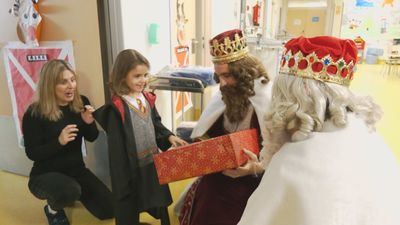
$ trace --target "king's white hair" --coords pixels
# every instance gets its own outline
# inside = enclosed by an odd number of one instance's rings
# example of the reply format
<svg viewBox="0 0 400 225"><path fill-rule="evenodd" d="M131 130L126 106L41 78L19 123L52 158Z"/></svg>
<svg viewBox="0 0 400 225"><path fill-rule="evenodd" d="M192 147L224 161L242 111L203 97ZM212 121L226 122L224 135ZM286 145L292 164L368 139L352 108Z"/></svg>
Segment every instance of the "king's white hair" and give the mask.
<svg viewBox="0 0 400 225"><path fill-rule="evenodd" d="M347 87L332 83L328 83L284 74L279 74L275 80L272 92L271 110L266 114L265 119L267 130L267 139L263 141L266 148L263 157L268 163L273 154L280 149L283 144L290 141L299 141L308 139L313 131L320 131L327 118L331 120L335 126L344 127L347 123L347 113L352 112L358 117L363 119L367 125L371 130L375 130L375 123L382 117L383 113L379 106L368 96L357 96Z"/></svg>

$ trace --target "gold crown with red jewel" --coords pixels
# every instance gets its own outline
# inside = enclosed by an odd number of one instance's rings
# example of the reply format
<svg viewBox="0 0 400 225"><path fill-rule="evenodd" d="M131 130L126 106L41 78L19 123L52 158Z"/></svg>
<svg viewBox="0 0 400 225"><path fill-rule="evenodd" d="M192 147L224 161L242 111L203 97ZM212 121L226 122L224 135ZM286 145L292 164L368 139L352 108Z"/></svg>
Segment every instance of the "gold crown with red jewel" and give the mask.
<svg viewBox="0 0 400 225"><path fill-rule="evenodd" d="M357 58L357 50L350 41L331 37L321 36L322 37L308 38L301 37L295 39L293 43L288 42L285 46L286 49L282 57L281 62L280 73L302 77L326 82L335 83L340 85L349 86L352 79Z"/></svg>
<svg viewBox="0 0 400 225"><path fill-rule="evenodd" d="M210 40L210 55L211 53L213 63L230 63L241 59L247 55L249 51L247 46L246 39L243 35L241 30L236 29L230 30L222 33L216 36Z"/></svg>

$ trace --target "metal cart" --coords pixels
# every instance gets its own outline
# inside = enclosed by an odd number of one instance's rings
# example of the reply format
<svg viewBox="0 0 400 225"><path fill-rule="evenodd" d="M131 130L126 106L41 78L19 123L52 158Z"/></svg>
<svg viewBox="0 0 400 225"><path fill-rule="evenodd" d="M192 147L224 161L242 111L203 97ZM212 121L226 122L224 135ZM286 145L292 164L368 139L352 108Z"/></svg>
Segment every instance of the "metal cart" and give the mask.
<svg viewBox="0 0 400 225"><path fill-rule="evenodd" d="M203 99L204 87L203 83L199 79L182 77L166 76L155 76L149 83L149 89L153 91L158 90L164 90L171 91L171 112L172 130L177 132L179 136L178 130L179 126L175 130L175 113L174 106L173 95L172 91L180 91L182 99L183 99L184 92L199 93L200 95L200 112L202 112L204 103ZM184 118L185 109L182 103L182 122L185 121ZM185 137L185 135L179 135L187 141L190 137ZM191 122L192 126L196 123Z"/></svg>

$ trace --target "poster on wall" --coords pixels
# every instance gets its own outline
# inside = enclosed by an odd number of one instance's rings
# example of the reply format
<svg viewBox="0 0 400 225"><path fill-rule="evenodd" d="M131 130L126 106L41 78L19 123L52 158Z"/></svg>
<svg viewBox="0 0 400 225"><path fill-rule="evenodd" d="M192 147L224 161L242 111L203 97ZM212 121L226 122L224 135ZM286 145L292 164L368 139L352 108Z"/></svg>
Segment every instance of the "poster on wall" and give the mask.
<svg viewBox="0 0 400 225"><path fill-rule="evenodd" d="M381 46L387 43L384 42L392 42L394 38L400 37L400 0L349 0L344 2L343 15L341 33L341 37L353 39L359 36L365 39L369 43L374 43Z"/></svg>
<svg viewBox="0 0 400 225"><path fill-rule="evenodd" d="M75 68L72 43L71 41L59 41L57 42L41 42L39 47L30 47L20 42L10 42L5 46L3 48L3 55L8 87L11 99L13 116L16 126L17 135L20 147L23 147L23 142L21 124L23 115L27 107L31 104L34 99L35 92L39 78L40 69L46 62L52 59L63 59L70 63L73 68Z"/></svg>

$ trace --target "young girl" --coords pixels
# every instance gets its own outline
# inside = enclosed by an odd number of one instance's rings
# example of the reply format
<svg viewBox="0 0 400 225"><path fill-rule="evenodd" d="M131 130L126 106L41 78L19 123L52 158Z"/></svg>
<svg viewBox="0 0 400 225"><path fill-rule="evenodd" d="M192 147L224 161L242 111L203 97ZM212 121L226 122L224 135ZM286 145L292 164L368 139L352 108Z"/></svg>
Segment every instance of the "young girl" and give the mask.
<svg viewBox="0 0 400 225"><path fill-rule="evenodd" d="M148 78L150 65L147 59L135 50L127 49L119 53L115 62L111 75L111 90L113 94L112 102L103 106L95 112L95 118L100 123L107 133L108 137L111 181L116 204L115 214L116 216L116 225L139 224L139 212L147 212L154 217L161 220L161 225L170 225L167 208L172 202L168 185L159 185L157 175L153 161L153 155L158 153L159 149L166 151L170 146L187 145L185 141L175 136L161 123L161 119L155 107L155 95L144 91Z"/></svg>
<svg viewBox="0 0 400 225"><path fill-rule="evenodd" d="M28 185L31 192L34 196L42 200L46 200L47 204L44 209L49 225L70 225L63 208L70 205L79 200L93 215L100 219L108 219L113 217L112 193L90 170L86 168L83 160L81 147L83 138L88 141L94 141L98 135L98 130L92 114L94 110L86 96L79 95L75 71L63 60L54 59L48 62L41 69L38 87L38 100L29 106L23 117L22 127L24 138L26 155L34 162L31 172Z"/></svg>

